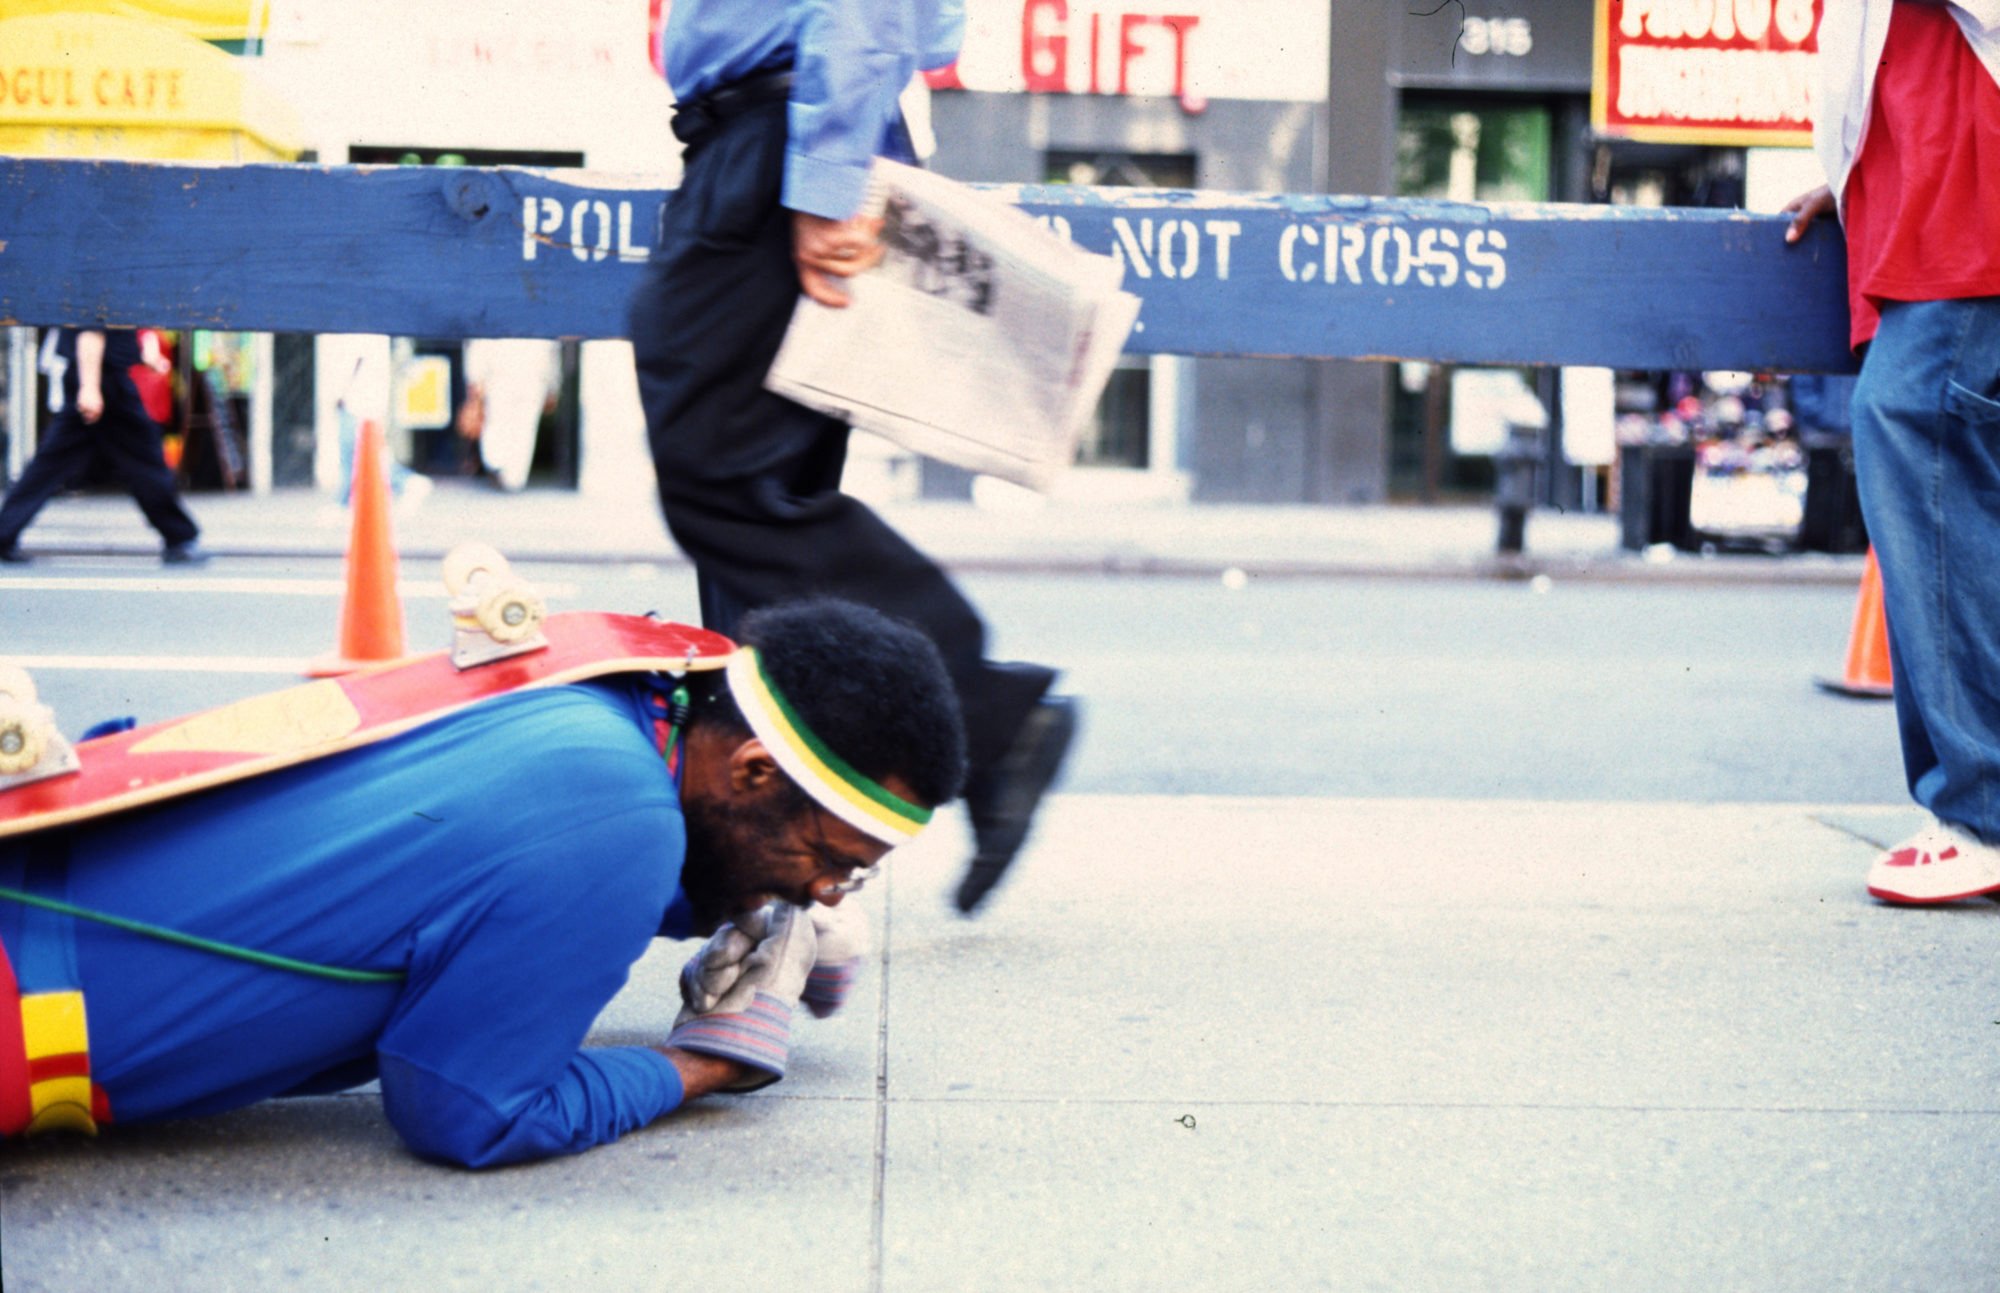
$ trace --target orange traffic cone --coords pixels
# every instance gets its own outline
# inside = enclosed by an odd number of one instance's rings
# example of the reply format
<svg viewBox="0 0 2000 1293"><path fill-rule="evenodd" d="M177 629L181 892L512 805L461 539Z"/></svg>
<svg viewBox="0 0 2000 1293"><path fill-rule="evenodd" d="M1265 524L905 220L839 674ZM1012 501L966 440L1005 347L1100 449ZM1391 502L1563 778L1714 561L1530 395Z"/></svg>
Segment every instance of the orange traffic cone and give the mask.
<svg viewBox="0 0 2000 1293"><path fill-rule="evenodd" d="M1816 678L1815 682L1825 690L1860 698L1887 698L1893 695L1891 663L1881 580L1876 556L1871 545L1868 551L1854 616L1843 675L1840 679Z"/></svg>
<svg viewBox="0 0 2000 1293"><path fill-rule="evenodd" d="M385 448L379 424L364 421L357 435L351 485L352 530L346 565L346 586L337 651L312 663L308 676L329 678L406 656L403 614L398 594L398 562L391 533L389 492L384 465Z"/></svg>

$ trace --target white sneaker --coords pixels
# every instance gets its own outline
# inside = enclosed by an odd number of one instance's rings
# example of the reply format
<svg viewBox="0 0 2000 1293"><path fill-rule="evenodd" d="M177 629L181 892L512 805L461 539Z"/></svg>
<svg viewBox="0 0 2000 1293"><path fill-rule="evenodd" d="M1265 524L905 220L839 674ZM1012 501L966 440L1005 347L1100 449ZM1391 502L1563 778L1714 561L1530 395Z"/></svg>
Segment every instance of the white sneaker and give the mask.
<svg viewBox="0 0 2000 1293"><path fill-rule="evenodd" d="M1984 843L1967 831L1933 818L1933 823L1877 858L1868 874L1867 889L1873 897L1892 903L1923 905L1950 902L2000 892L2000 848Z"/></svg>

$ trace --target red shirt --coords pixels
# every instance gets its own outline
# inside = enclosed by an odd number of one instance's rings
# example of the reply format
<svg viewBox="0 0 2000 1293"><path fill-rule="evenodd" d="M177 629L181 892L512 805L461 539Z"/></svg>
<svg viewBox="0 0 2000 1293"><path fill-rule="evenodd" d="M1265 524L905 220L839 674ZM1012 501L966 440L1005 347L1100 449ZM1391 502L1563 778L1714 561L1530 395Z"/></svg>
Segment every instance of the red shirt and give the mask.
<svg viewBox="0 0 2000 1293"><path fill-rule="evenodd" d="M1897 2L1875 84L1869 126L1844 195L1843 214L1848 247L1852 342L1857 347L1875 335L1881 301L1917 301L2000 295L2000 86L1974 53L1947 7Z"/></svg>
<svg viewBox="0 0 2000 1293"><path fill-rule="evenodd" d="M173 421L172 373L159 373L143 362L130 366L130 374L148 415L164 428L171 429ZM171 362L174 353L172 344L166 334L153 329L140 329L138 335L143 356L145 333L152 332L158 342L162 356Z"/></svg>

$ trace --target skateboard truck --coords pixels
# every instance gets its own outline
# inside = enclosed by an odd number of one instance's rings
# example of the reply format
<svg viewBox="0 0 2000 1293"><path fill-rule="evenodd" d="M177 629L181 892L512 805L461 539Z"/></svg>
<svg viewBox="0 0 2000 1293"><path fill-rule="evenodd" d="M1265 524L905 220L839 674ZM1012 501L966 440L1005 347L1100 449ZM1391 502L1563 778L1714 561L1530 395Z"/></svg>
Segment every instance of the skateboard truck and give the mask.
<svg viewBox="0 0 2000 1293"><path fill-rule="evenodd" d="M453 622L452 665L461 670L546 648L550 643L540 628L546 616L546 603L537 590L513 573L505 558L490 545L470 541L453 548L443 560L443 581L451 598L449 609Z"/></svg>
<svg viewBox="0 0 2000 1293"><path fill-rule="evenodd" d="M0 661L0 791L81 770L81 764L72 745L57 730L51 709L38 701L36 690L25 669Z"/></svg>

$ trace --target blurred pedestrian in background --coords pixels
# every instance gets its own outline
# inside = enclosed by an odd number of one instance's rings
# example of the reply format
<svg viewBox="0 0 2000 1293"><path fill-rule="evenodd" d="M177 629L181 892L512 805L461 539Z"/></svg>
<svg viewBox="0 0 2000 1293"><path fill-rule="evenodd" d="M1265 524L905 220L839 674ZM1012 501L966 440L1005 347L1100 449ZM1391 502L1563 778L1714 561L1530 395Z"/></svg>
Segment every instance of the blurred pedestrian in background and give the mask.
<svg viewBox="0 0 2000 1293"><path fill-rule="evenodd" d="M29 559L19 548L20 535L49 501L82 479L96 460L107 463L120 486L130 493L163 541L162 560L168 564L195 563L208 559L198 544L199 528L181 503L163 454L161 426L150 416L130 370L143 362L164 368L169 363L156 347L144 361L140 344L132 329L59 329L52 352L61 365L61 406L34 456L0 507L0 562L19 563Z"/></svg>
<svg viewBox="0 0 2000 1293"><path fill-rule="evenodd" d="M147 414L165 431L174 424L174 361L177 348L171 334L152 328L140 328L136 334L141 361L128 369Z"/></svg>
<svg viewBox="0 0 2000 1293"><path fill-rule="evenodd" d="M533 338L470 339L463 348L467 390L457 423L462 437L474 441L481 464L503 491L516 493L527 484L542 417L553 405L561 384L561 348L558 342Z"/></svg>
<svg viewBox="0 0 2000 1293"><path fill-rule="evenodd" d="M341 507L347 507L351 501L354 464L361 424L372 421L385 432L382 455L391 492L399 511L407 513L418 511L435 486L428 476L406 467L388 447L392 382L388 338L351 336L321 339L324 346L340 346L339 357L347 361L347 375L335 399L338 465L336 496Z"/></svg>
<svg viewBox="0 0 2000 1293"><path fill-rule="evenodd" d="M1853 345L1865 355L1852 406L1854 455L1864 517L1881 563L1901 745L1912 795L1934 816L1929 825L1873 862L1868 892L1888 902L1925 904L2000 892L2000 186L2000 0L1846 0L1826 5L1818 40L1823 85L1814 135L1830 184L1793 201L1788 241L1796 241L1814 218L1838 209L1847 238Z"/></svg>

